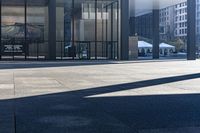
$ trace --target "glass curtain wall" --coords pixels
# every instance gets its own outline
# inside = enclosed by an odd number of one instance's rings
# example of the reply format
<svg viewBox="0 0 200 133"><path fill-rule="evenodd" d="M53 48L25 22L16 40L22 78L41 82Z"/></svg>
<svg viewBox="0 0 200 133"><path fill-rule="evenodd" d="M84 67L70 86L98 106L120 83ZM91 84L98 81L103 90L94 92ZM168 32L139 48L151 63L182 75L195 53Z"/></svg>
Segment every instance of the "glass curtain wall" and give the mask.
<svg viewBox="0 0 200 133"><path fill-rule="evenodd" d="M88 58L93 59L97 59L97 45L96 41L97 37L97 31L98 17L99 13L97 11L97 2L94 0L74 0L74 26L75 24L74 28L75 42L74 46L76 49L76 56L75 54L76 59L83 59Z"/></svg>
<svg viewBox="0 0 200 133"><path fill-rule="evenodd" d="M103 40L104 40L106 45L105 44L106 50L106 57L109 59L117 59L119 51L118 53L119 44L118 46L119 38L119 8L119 3L118 1L114 1L110 3L105 3L104 8L103 6L103 11L107 12L106 13L104 18L103 19L104 35L105 33Z"/></svg>
<svg viewBox="0 0 200 133"><path fill-rule="evenodd" d="M36 0L27 0L26 6L26 30L27 30L26 34L27 52L28 53L27 55L28 59L46 59L46 58L48 55L48 12L47 3L46 1Z"/></svg>
<svg viewBox="0 0 200 133"><path fill-rule="evenodd" d="M11 60L42 59L46 59L48 52L48 12L47 8L48 2L45 0L2 0L1 3L1 17L2 21L1 26L1 55L3 60Z"/></svg>
<svg viewBox="0 0 200 133"><path fill-rule="evenodd" d="M70 59L74 58L73 45L74 45L72 40L74 40L73 37L74 31L72 30L74 26L73 24L74 20L72 12L73 12L73 6L74 4L72 0L57 0L56 3L56 41L57 39L56 48L56 55L57 59Z"/></svg>
<svg viewBox="0 0 200 133"><path fill-rule="evenodd" d="M2 21L1 26L1 51L2 59L12 59L14 60L16 58L21 59L25 59L26 52L25 35L25 7L24 9L25 4L24 0L1 0L2 7L1 8L1 13L2 11L1 17Z"/></svg>
<svg viewBox="0 0 200 133"><path fill-rule="evenodd" d="M57 32L57 49L56 51L57 59L118 59L118 56L119 34L116 32L119 31L119 6L118 1L108 0L56 0L57 6L56 4L57 18L56 26Z"/></svg>
<svg viewBox="0 0 200 133"><path fill-rule="evenodd" d="M56 0L56 59L118 59L119 37L119 15L120 13L118 0ZM1 51L2 59L15 60L21 59L24 60L28 59L31 60L47 59L48 55L49 48L48 43L49 24L48 19L52 16L48 14L48 0L1 0L1 15L2 19L1 34L2 32L1 41L2 42Z"/></svg>

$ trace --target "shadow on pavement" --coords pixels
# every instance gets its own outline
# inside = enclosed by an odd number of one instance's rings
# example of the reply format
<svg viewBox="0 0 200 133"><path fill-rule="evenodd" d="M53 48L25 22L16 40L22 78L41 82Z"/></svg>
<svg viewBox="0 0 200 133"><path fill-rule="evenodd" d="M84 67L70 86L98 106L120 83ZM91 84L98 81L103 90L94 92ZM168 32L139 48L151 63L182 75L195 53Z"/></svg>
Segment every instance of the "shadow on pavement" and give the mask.
<svg viewBox="0 0 200 133"><path fill-rule="evenodd" d="M150 86L160 85L168 83L200 78L200 73L194 74L150 80L131 83L108 86L75 91L29 97L21 98L10 100L0 100L1 115L0 120L0 132L9 133L8 129L16 128L17 133L91 133L140 133L141 130L146 129L174 128L185 127L196 127L200 126L200 94L164 95L138 96L127 96L105 97L101 97L85 98L88 96L107 93L140 88ZM15 120L13 116L13 114L17 115ZM6 122L13 124L6 124Z"/></svg>

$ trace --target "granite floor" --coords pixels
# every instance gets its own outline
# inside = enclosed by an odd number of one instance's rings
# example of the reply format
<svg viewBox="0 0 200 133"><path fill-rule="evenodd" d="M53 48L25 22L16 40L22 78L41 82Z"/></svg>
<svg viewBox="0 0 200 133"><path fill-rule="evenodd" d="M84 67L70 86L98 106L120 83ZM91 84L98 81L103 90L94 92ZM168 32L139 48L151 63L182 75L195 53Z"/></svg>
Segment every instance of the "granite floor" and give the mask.
<svg viewBox="0 0 200 133"><path fill-rule="evenodd" d="M200 60L195 61L175 60L166 60L152 61L147 61L85 61L47 62L0 62L0 133L92 133L200 133Z"/></svg>

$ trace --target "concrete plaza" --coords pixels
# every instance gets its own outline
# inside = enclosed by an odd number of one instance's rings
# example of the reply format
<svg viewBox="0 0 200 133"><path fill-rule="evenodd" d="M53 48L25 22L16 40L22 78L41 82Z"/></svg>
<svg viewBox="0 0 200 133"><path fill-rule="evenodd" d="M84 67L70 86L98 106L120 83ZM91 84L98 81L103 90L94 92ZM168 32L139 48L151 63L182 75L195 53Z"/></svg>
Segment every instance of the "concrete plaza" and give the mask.
<svg viewBox="0 0 200 133"><path fill-rule="evenodd" d="M200 61L170 60L161 60L159 61L129 61L125 62L117 61L79 61L73 62L69 61L65 62L0 62L0 133L68 133L200 133Z"/></svg>

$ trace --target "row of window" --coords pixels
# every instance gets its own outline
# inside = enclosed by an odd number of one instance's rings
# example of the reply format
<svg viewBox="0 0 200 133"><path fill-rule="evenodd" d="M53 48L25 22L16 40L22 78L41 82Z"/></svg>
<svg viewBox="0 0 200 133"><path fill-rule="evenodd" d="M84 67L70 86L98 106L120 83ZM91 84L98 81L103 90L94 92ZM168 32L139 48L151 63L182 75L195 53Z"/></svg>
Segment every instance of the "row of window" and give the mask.
<svg viewBox="0 0 200 133"><path fill-rule="evenodd" d="M160 17L160 21L161 23L169 20L169 17Z"/></svg>
<svg viewBox="0 0 200 133"><path fill-rule="evenodd" d="M187 6L187 2L182 2L184 3L180 3L176 5L175 4L175 8L180 8L186 6Z"/></svg>
<svg viewBox="0 0 200 133"><path fill-rule="evenodd" d="M186 8L179 9L175 11L176 16L177 15L187 13L187 7L184 7Z"/></svg>
<svg viewBox="0 0 200 133"><path fill-rule="evenodd" d="M187 20L187 8L183 8L183 9L176 10L175 13L176 11L175 20L176 22L179 21ZM161 12L160 15L160 22L164 22L169 20L170 18L169 19L170 15L169 17L169 11L165 11L167 12ZM178 13L179 11L179 15Z"/></svg>
<svg viewBox="0 0 200 133"><path fill-rule="evenodd" d="M161 17L164 16L169 15L169 11L160 11L160 15Z"/></svg>
<svg viewBox="0 0 200 133"><path fill-rule="evenodd" d="M175 28L180 28L187 27L187 22L180 22L182 23L177 23L175 24Z"/></svg>
<svg viewBox="0 0 200 133"><path fill-rule="evenodd" d="M183 29L175 30L175 34L176 36L185 35L187 34L187 28L185 28Z"/></svg>
<svg viewBox="0 0 200 133"><path fill-rule="evenodd" d="M176 23L178 21L182 21L187 20L187 13L186 15L176 16L175 19Z"/></svg>

